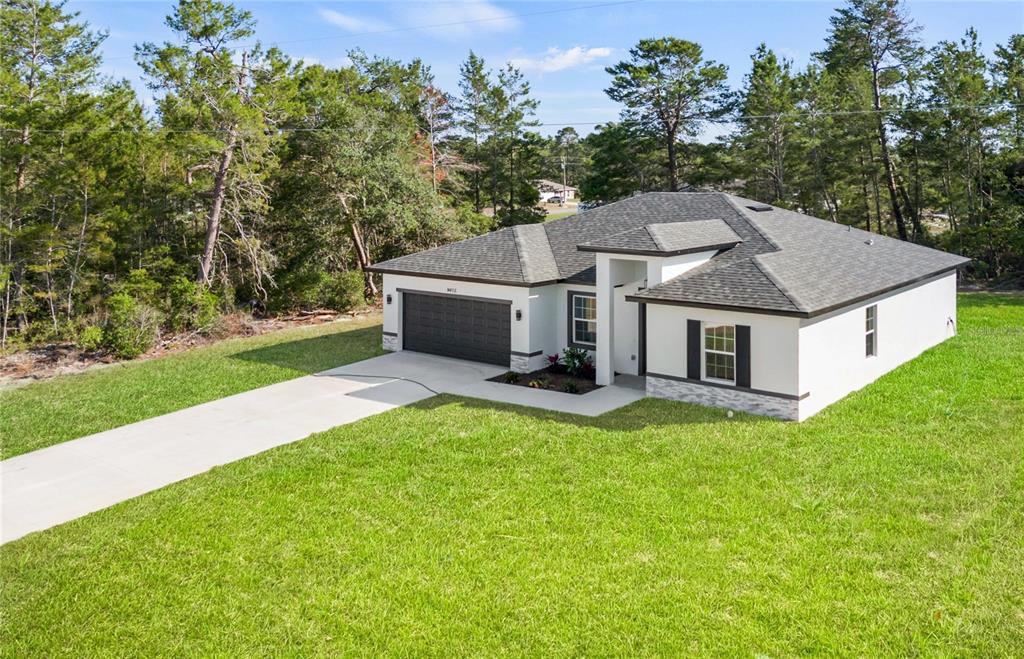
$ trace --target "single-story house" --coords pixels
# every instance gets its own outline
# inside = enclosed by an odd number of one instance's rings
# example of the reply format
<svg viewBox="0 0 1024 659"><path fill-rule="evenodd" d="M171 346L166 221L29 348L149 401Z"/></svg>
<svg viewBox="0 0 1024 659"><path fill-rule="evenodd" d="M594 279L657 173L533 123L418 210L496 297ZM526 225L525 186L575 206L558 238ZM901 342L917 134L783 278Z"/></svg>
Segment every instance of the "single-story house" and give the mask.
<svg viewBox="0 0 1024 659"><path fill-rule="evenodd" d="M644 376L647 395L752 412L801 421L956 333L956 270L969 259L723 193L645 193L549 223L512 227L377 264L372 270L383 274L385 349L419 351L503 365L522 373L544 367L546 356L575 345L593 352L598 384L612 384L617 374Z"/></svg>
<svg viewBox="0 0 1024 659"><path fill-rule="evenodd" d="M540 201L545 201L553 196L563 196L563 201L570 201L575 200L578 196L579 190L575 187L566 185L564 186L560 183L548 180L540 179L532 181L540 196Z"/></svg>

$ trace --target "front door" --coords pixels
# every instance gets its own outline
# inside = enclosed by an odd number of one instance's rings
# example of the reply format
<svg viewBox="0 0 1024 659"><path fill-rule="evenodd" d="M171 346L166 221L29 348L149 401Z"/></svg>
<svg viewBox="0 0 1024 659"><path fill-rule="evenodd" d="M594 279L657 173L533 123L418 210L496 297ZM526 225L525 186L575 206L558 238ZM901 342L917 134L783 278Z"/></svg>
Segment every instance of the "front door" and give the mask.
<svg viewBox="0 0 1024 659"><path fill-rule="evenodd" d="M640 286L640 281L619 286L614 289L613 302L613 368L616 373L638 375L639 350L638 333L638 303L626 302L625 297L636 293Z"/></svg>

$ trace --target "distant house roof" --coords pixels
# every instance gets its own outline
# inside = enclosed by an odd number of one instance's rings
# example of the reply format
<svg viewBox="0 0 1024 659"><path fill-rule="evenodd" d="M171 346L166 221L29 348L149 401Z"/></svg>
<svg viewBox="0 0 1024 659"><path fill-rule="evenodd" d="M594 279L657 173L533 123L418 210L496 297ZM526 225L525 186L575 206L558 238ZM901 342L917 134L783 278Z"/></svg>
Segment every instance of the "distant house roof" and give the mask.
<svg viewBox="0 0 1024 659"><path fill-rule="evenodd" d="M628 298L640 302L729 308L795 316L812 316L950 270L967 262L966 258L718 192L646 193L547 223L513 227L377 264L371 269L377 272L428 276L524 286L561 282L594 285L596 251L667 255L698 251L719 251L708 263Z"/></svg>
<svg viewBox="0 0 1024 659"><path fill-rule="evenodd" d="M545 191L552 191L556 192L564 190L569 190L578 191L578 188L568 185L563 186L562 183L543 179L538 179L533 181L533 185L540 190Z"/></svg>
<svg viewBox="0 0 1024 659"><path fill-rule="evenodd" d="M712 251L730 248L743 241L724 221L716 219L687 222L676 222L647 225L578 245L579 251L622 253L645 255L668 256L705 251Z"/></svg>

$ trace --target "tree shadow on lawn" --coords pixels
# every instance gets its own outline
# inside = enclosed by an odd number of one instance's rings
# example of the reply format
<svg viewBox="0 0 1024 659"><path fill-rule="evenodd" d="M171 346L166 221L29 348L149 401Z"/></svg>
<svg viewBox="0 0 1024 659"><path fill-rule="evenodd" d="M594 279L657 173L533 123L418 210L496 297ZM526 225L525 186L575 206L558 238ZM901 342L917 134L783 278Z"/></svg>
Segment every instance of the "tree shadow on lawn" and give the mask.
<svg viewBox="0 0 1024 659"><path fill-rule="evenodd" d="M381 326L374 326L343 330L324 335L281 343L237 353L230 357L236 359L289 369L306 374L311 374L381 355L384 351L381 346Z"/></svg>
<svg viewBox="0 0 1024 659"><path fill-rule="evenodd" d="M729 419L727 410L674 401L651 398L644 398L596 417L553 411L544 409L449 394L440 394L411 404L406 407L426 411L431 411L453 405L474 409L511 412L540 421L549 421L616 432L640 431L648 428L690 425L746 424L758 424L773 425L791 423L771 418L737 412Z"/></svg>
<svg viewBox="0 0 1024 659"><path fill-rule="evenodd" d="M961 292L958 296L958 306L964 308L979 308L992 307L1015 306L1024 307L1024 292L1018 291L1010 291L1008 292Z"/></svg>

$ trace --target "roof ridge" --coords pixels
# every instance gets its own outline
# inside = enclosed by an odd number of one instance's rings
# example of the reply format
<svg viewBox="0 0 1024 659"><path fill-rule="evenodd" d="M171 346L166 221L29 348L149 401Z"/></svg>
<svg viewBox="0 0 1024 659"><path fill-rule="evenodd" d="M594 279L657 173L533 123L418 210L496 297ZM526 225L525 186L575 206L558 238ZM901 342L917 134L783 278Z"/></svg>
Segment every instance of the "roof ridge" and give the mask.
<svg viewBox="0 0 1024 659"><path fill-rule="evenodd" d="M560 274L544 223L535 223L512 226L513 236L524 283L534 283L558 278Z"/></svg>
<svg viewBox="0 0 1024 659"><path fill-rule="evenodd" d="M724 192L718 192L734 210L740 218L748 222L753 229L767 242L777 251L781 251L782 247L772 239L755 220L752 216L743 211L735 200L739 198Z"/></svg>
<svg viewBox="0 0 1024 659"><path fill-rule="evenodd" d="M764 256L764 254L754 254L750 259L754 264L777 289L800 311L809 311L809 307L783 285L767 264L763 263L759 257Z"/></svg>
<svg viewBox="0 0 1024 659"><path fill-rule="evenodd" d="M513 243L517 252L517 260L520 266L520 271L523 282L528 282L527 267L524 256L525 251L521 245L522 238L518 229L520 225L514 225L510 228L512 231L513 239Z"/></svg>
<svg viewBox="0 0 1024 659"><path fill-rule="evenodd" d="M653 228L654 224L646 224L643 228L647 233L650 237L658 249L664 251L666 250L665 244L663 242L660 238L658 234Z"/></svg>

